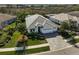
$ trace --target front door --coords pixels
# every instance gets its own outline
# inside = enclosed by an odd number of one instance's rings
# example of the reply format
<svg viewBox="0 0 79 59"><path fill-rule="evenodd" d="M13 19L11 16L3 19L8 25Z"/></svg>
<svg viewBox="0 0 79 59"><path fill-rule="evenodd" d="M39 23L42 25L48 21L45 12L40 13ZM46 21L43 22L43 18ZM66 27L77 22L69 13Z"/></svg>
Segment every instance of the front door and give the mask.
<svg viewBox="0 0 79 59"><path fill-rule="evenodd" d="M38 33L41 33L41 27L38 27Z"/></svg>

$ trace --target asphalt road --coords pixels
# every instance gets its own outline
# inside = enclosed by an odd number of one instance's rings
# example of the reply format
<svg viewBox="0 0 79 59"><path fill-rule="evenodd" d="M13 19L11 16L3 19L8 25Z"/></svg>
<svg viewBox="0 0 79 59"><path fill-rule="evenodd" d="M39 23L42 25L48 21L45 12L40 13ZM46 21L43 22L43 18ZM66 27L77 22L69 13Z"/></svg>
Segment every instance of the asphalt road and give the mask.
<svg viewBox="0 0 79 59"><path fill-rule="evenodd" d="M65 49L53 52L42 53L38 55L79 55L79 48L74 47L70 47L70 48Z"/></svg>

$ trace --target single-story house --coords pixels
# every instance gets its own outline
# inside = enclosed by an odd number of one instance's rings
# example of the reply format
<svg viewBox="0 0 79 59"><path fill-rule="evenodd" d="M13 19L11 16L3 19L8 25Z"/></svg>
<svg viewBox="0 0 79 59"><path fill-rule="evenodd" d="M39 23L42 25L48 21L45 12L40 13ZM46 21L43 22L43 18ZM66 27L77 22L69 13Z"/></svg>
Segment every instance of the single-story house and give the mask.
<svg viewBox="0 0 79 59"><path fill-rule="evenodd" d="M1 29L7 25L10 24L16 20L16 16L12 16L7 14L1 14L0 12L0 29Z"/></svg>
<svg viewBox="0 0 79 59"><path fill-rule="evenodd" d="M28 16L25 18L26 22L26 26L27 30L29 33L32 32L43 33L43 34L56 32L58 27L59 26L50 20L46 18L41 15L37 14L29 16Z"/></svg>
<svg viewBox="0 0 79 59"><path fill-rule="evenodd" d="M79 25L79 17L72 15L64 13L59 13L61 14L52 15L54 16L49 16L49 19L53 22L60 24L62 24L62 22L71 20L72 22L73 20L74 25L76 25L78 29Z"/></svg>
<svg viewBox="0 0 79 59"><path fill-rule="evenodd" d="M71 20L75 22L79 22L78 20L79 18L75 16L70 15L65 13L59 13L61 14L52 15L54 16L49 16L49 19L52 21L60 24L65 21Z"/></svg>

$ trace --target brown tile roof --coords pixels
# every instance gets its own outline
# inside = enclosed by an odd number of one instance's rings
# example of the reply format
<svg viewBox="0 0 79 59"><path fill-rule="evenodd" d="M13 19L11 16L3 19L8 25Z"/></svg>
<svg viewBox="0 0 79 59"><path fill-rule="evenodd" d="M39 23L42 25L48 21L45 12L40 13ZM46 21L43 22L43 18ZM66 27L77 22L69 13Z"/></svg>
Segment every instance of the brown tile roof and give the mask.
<svg viewBox="0 0 79 59"><path fill-rule="evenodd" d="M13 16L6 14L1 14L0 12L0 22L5 22L3 21L9 20L16 17L17 16Z"/></svg>
<svg viewBox="0 0 79 59"><path fill-rule="evenodd" d="M68 14L79 17L79 11L71 11L73 12L69 12Z"/></svg>

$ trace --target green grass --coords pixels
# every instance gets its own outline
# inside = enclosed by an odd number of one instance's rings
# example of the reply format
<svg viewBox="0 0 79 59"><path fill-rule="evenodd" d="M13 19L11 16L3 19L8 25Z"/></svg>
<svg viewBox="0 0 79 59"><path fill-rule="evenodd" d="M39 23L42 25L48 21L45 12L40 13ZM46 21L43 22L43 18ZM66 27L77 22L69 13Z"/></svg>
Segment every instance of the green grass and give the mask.
<svg viewBox="0 0 79 59"><path fill-rule="evenodd" d="M30 54L42 52L49 51L50 50L48 45L47 47L46 45L46 47L37 48L33 49L29 49L25 51L26 54ZM6 52L0 52L0 55L17 55L15 51L8 51Z"/></svg>
<svg viewBox="0 0 79 59"><path fill-rule="evenodd" d="M16 22L15 22L11 24L6 26L6 27L2 29L4 30L8 30L10 28L15 28L16 26Z"/></svg>
<svg viewBox="0 0 79 59"><path fill-rule="evenodd" d="M45 46L47 47L36 48L34 49L30 49L26 50L26 53L29 54L42 52L49 51L49 49L50 51L49 46Z"/></svg>
<svg viewBox="0 0 79 59"><path fill-rule="evenodd" d="M7 36L7 33L3 33L1 37L0 35L0 42L6 41L5 40Z"/></svg>
<svg viewBox="0 0 79 59"><path fill-rule="evenodd" d="M2 47L4 48L15 47L16 45L16 41L17 43L18 38L21 34L21 33L17 31L15 32L14 32L12 37L10 41L4 46Z"/></svg>
<svg viewBox="0 0 79 59"><path fill-rule="evenodd" d="M26 43L28 46L37 45L45 43L47 43L47 41L45 40L41 40L33 39L35 40L29 39L28 40Z"/></svg>
<svg viewBox="0 0 79 59"><path fill-rule="evenodd" d="M16 55L15 51L8 51L6 52L0 52L0 55Z"/></svg>

